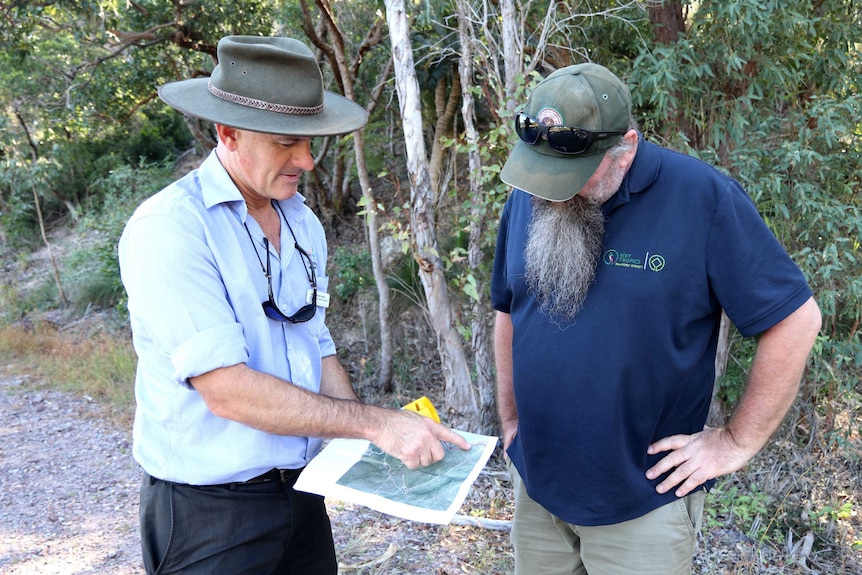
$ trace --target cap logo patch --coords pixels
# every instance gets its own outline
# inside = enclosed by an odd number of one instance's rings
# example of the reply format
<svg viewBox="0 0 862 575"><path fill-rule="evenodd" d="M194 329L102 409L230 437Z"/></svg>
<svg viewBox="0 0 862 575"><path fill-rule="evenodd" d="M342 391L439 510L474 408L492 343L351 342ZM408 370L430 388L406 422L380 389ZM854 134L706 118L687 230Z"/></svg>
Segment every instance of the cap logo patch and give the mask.
<svg viewBox="0 0 862 575"><path fill-rule="evenodd" d="M554 125L562 125L563 123L561 114L557 111L551 108L543 108L537 115L536 119L542 124L547 126Z"/></svg>

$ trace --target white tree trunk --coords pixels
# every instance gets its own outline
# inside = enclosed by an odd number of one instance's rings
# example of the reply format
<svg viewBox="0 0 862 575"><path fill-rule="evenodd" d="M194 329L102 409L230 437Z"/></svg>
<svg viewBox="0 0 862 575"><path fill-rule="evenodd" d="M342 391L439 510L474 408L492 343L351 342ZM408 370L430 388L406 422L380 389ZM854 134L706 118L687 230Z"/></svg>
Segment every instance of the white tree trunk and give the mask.
<svg viewBox="0 0 862 575"><path fill-rule="evenodd" d="M386 8L404 136L406 145L407 167L410 179L411 213L411 227L414 243L414 256L419 265L419 272L427 302L430 322L435 332L445 381L445 411L449 424L477 432L476 422L479 409L462 340L454 325L454 315L443 271L434 224L433 197L423 136L421 106L407 19L403 0L385 0Z"/></svg>
<svg viewBox="0 0 862 575"><path fill-rule="evenodd" d="M505 69L505 95L505 105L506 109L513 112L517 104L515 97L517 90L517 84L518 76L523 70L522 48L518 40L516 16L517 12L515 6L514 0L500 0L502 35L503 57Z"/></svg>
<svg viewBox="0 0 862 575"><path fill-rule="evenodd" d="M392 391L392 368L393 360L391 323L389 318L390 302L390 295L382 261L377 216L377 203L374 196L368 172L365 151L364 128L353 133L355 158L358 176L365 204L365 220L368 244L371 257L373 274L378 293L378 314L380 330L380 347L378 385L386 392ZM320 24L329 31L330 42L326 43L311 25L311 21L306 3L302 3L303 12L307 23L305 27L307 34L318 47L325 45L334 60L335 65L341 78L345 97L355 102L355 87L358 65L354 66L349 65L342 33L333 15L330 0L316 0L316 4L323 16ZM369 103L365 108L370 117L391 67L387 65ZM378 22L367 35L366 39L377 43L382 22ZM356 56L357 62L361 62L361 54Z"/></svg>

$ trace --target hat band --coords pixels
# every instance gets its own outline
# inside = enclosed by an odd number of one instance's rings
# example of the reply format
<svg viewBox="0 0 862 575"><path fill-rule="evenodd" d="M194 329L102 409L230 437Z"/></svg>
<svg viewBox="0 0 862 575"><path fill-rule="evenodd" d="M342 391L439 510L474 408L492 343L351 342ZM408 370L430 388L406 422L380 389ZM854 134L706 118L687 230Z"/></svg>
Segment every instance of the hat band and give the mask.
<svg viewBox="0 0 862 575"><path fill-rule="evenodd" d="M208 84L208 89L211 94L221 99L244 106L262 110L285 114L300 115L315 115L323 111L324 106L323 104L313 107L304 107L285 105L273 103L234 94L222 90L214 86L211 81Z"/></svg>

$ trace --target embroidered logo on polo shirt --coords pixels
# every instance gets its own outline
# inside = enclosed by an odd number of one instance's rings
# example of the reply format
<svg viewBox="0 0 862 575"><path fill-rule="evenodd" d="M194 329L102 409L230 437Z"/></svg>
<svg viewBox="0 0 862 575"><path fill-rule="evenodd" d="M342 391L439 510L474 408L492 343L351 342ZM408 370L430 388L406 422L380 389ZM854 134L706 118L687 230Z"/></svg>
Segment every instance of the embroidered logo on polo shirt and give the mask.
<svg viewBox="0 0 862 575"><path fill-rule="evenodd" d="M603 255L602 260L604 264L609 266L648 270L655 272L659 272L663 270L666 264L665 258L658 254L651 254L648 252L641 258L633 256L631 253L623 252L613 249L609 249Z"/></svg>

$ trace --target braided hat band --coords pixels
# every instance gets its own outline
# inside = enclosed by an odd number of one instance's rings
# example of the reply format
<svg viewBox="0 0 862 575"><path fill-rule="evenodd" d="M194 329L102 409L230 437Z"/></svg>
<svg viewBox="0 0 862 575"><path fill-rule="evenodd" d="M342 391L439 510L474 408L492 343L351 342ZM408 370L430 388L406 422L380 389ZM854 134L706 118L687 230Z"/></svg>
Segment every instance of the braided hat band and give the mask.
<svg viewBox="0 0 862 575"><path fill-rule="evenodd" d="M224 100L241 105L261 110L284 114L307 115L314 115L320 113L324 108L323 104L313 107L301 107L271 103L226 92L214 86L211 80L208 83L208 91L215 96Z"/></svg>

